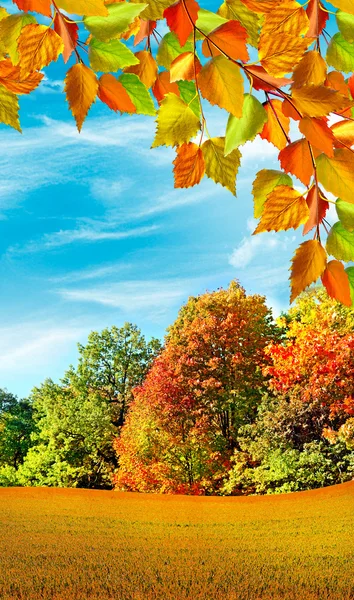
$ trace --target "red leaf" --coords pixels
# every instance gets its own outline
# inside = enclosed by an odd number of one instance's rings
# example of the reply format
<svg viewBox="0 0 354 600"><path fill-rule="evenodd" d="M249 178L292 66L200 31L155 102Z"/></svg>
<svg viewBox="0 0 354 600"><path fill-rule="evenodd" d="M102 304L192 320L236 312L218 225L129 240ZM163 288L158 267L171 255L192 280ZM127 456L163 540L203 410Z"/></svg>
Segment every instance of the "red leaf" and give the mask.
<svg viewBox="0 0 354 600"><path fill-rule="evenodd" d="M277 78L267 73L262 66L255 65L247 66L246 74L250 73L252 77L253 86L255 90L274 91L275 88L280 88L284 86L292 84L292 79L282 78Z"/></svg>
<svg viewBox="0 0 354 600"><path fill-rule="evenodd" d="M313 228L321 223L329 207L329 203L324 196L317 186L314 186L309 192L306 199L310 212L309 218L307 222L305 223L303 231L303 235L306 235Z"/></svg>
<svg viewBox="0 0 354 600"><path fill-rule="evenodd" d="M156 26L156 21L146 21L141 19L140 22L140 27L139 32L135 35L134 42L134 46L136 46L137 45L152 33Z"/></svg>
<svg viewBox="0 0 354 600"><path fill-rule="evenodd" d="M58 35L63 39L64 45L63 57L65 63L68 61L72 53L75 49L77 44L78 38L78 34L79 28L77 24L64 15L58 10L55 15L54 24L54 29Z"/></svg>
<svg viewBox="0 0 354 600"><path fill-rule="evenodd" d="M180 1L166 9L163 14L170 29L172 31L177 35L180 45L184 46L189 36L193 30L193 25L196 21L198 16L199 6L195 0L180 0Z"/></svg>
<svg viewBox="0 0 354 600"><path fill-rule="evenodd" d="M12 0L16 4L20 10L27 11L37 12L51 18L51 0Z"/></svg>
<svg viewBox="0 0 354 600"><path fill-rule="evenodd" d="M321 33L325 26L329 17L329 14L321 8L321 3L317 0L310 0L306 10L310 23L309 29L305 37L318 37Z"/></svg>

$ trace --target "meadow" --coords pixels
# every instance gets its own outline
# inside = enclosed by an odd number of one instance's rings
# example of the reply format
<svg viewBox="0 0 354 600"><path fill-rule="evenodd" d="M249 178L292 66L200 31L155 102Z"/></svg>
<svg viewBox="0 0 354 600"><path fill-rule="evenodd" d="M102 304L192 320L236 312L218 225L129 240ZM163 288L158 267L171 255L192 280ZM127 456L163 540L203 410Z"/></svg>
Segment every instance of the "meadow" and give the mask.
<svg viewBox="0 0 354 600"><path fill-rule="evenodd" d="M298 600L348 600L354 598L354 482L307 492L261 497L198 497L47 488L0 488L0 599L5 600L82 600L86 599L115 600L179 600L196 599L265 600L275 599Z"/></svg>

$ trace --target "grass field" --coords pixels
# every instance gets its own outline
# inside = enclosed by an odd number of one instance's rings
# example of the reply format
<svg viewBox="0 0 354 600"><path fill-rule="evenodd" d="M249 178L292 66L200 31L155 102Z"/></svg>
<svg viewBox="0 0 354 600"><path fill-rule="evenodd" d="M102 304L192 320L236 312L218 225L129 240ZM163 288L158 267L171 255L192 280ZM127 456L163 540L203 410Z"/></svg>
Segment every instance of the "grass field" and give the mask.
<svg viewBox="0 0 354 600"><path fill-rule="evenodd" d="M0 489L0 600L16 599L76 600L151 600L219 599L246 600L274 599L299 600L354 600L354 482L321 490L278 496L235 498L165 496L66 489L20 488Z"/></svg>

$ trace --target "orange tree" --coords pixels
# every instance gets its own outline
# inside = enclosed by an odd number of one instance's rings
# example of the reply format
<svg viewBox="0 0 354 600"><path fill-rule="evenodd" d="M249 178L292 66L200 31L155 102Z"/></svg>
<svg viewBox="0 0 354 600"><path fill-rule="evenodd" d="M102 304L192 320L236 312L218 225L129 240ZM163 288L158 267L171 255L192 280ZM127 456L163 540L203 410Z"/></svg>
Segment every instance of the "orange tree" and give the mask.
<svg viewBox="0 0 354 600"><path fill-rule="evenodd" d="M240 165L242 145L260 135L279 150L280 170L261 169L253 183L254 215L259 221L254 233L304 227L304 234L311 236L299 246L293 258L291 272L291 300L320 276L330 295L349 305L354 295L354 269L344 270L343 262L354 260L354 211L353 206L354 158L352 147L354 140L353 98L354 90L354 5L352 0L307 0L303 5L294 0L225 0L215 13L204 9L194 0L149 0L145 2L112 0L12 0L20 12L10 15L0 6L0 121L19 130L18 96L32 92L43 79L42 69L61 56L68 67L65 77L65 94L79 131L90 108L97 98L115 112L156 116L156 134L152 146L175 146L174 174L176 187L189 187L199 183L205 174L236 194L236 176ZM228 118L224 136L210 138L205 116L208 103L226 111ZM338 220L331 228L325 218L331 197L327 193L334 195ZM328 18L333 12L339 30L332 38L326 29ZM300 191L290 175L295 177L304 185ZM162 37L159 31L161 23L169 29ZM328 262L327 255L335 257Z"/></svg>
<svg viewBox="0 0 354 600"><path fill-rule="evenodd" d="M175 323L169 330L164 351L156 360L143 385L135 390L135 397L120 437L115 444L119 458L119 470L115 481L118 488L140 491L164 491L190 493L211 493L217 491L230 464L229 459L238 443L238 431L241 426L254 420L258 404L266 387L262 369L268 363L263 349L277 334L263 297L248 295L237 283L233 282L227 290L222 289L190 299L181 310Z"/></svg>

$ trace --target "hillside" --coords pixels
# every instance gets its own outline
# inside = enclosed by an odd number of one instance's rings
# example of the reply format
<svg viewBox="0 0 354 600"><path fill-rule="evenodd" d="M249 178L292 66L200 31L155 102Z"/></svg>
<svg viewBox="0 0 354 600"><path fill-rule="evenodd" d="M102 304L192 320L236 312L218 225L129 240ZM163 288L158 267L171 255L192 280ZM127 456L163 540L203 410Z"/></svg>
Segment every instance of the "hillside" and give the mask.
<svg viewBox="0 0 354 600"><path fill-rule="evenodd" d="M21 599L68 600L101 599L105 600L186 599L222 599L242 600L269 599L348 600L354 598L354 482L302 493L260 497L203 497L150 495L70 489L36 488L14 488L0 489L0 597L4 600Z"/></svg>

